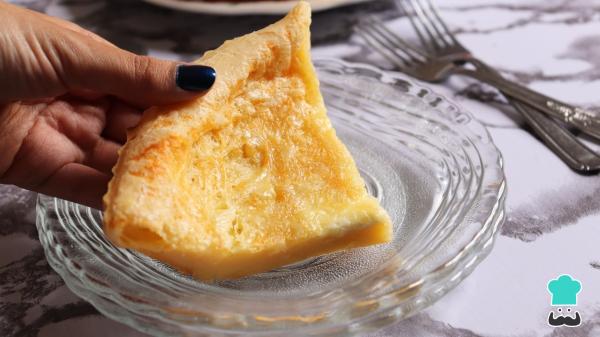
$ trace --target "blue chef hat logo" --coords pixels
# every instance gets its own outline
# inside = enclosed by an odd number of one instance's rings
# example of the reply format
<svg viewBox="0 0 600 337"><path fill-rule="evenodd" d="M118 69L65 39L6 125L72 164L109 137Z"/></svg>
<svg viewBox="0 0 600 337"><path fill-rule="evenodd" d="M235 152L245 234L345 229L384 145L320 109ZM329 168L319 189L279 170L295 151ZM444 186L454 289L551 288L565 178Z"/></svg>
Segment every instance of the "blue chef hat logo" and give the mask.
<svg viewBox="0 0 600 337"><path fill-rule="evenodd" d="M551 306L573 306L577 305L577 295L581 290L581 282L572 278L570 275L561 275L556 279L550 280L547 286L548 290L551 294Z"/></svg>

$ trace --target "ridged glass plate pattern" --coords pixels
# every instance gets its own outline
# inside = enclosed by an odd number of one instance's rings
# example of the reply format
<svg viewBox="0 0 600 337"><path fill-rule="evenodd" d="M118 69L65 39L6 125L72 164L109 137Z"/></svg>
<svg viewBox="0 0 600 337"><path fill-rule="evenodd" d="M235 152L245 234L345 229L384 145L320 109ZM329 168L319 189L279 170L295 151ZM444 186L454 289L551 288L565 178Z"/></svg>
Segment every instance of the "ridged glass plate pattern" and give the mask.
<svg viewBox="0 0 600 337"><path fill-rule="evenodd" d="M377 197L394 221L394 240L389 244L327 255L243 279L209 284L199 282L141 254L113 246L104 236L101 228L102 216L100 211L55 198L39 196L37 208L37 227L49 262L74 292L91 303L104 315L156 336L342 336L355 335L378 328L404 318L433 303L470 273L491 249L495 235L504 218L505 185L501 157L485 128L468 114L442 97L412 82L401 74L385 72L369 66L327 59L315 61L329 115L338 134L351 151L371 193Z"/></svg>

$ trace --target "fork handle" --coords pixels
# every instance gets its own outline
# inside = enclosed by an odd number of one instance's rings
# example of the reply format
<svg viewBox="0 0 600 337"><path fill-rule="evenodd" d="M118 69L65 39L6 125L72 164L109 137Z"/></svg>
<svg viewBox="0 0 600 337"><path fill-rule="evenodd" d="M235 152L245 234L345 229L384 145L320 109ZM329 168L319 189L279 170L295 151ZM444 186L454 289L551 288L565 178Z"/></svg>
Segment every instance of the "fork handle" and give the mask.
<svg viewBox="0 0 600 337"><path fill-rule="evenodd" d="M557 121L526 104L512 97L508 93L503 92L507 99L523 117L527 123L544 143L572 169L578 172L586 174L591 174L600 171L600 158L596 153L581 142L568 130ZM479 79L482 76L492 77L501 75L489 66L478 60L474 60L474 65L476 65L476 71L465 74Z"/></svg>
<svg viewBox="0 0 600 337"><path fill-rule="evenodd" d="M558 119L569 125L573 126L583 132L600 140L600 119L591 112L571 105L552 98L505 78L496 72L482 71L470 71L472 76L499 89L504 93L525 103L550 116ZM477 68L481 68L490 69L490 67L478 60L471 60L471 63ZM462 68L468 72L467 68Z"/></svg>
<svg viewBox="0 0 600 337"><path fill-rule="evenodd" d="M550 117L543 114L529 106L513 98L506 96L509 101L521 114L527 123L544 143L572 169L577 172L591 174L600 171L600 157L592 150L582 143L568 130Z"/></svg>

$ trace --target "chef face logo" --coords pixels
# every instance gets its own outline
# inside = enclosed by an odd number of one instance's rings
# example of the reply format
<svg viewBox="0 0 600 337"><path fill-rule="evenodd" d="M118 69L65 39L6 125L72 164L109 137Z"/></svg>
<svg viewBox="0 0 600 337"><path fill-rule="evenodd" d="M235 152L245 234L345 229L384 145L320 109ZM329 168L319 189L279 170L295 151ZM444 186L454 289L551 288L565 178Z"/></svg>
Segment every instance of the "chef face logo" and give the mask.
<svg viewBox="0 0 600 337"><path fill-rule="evenodd" d="M554 310L549 313L548 320L548 324L554 327L564 326L569 327L575 327L581 325L581 318L580 313L571 308L577 305L577 294L582 290L581 282L572 278L571 276L565 274L549 281L547 285L547 288L551 295L551 305L556 308L557 314Z"/></svg>

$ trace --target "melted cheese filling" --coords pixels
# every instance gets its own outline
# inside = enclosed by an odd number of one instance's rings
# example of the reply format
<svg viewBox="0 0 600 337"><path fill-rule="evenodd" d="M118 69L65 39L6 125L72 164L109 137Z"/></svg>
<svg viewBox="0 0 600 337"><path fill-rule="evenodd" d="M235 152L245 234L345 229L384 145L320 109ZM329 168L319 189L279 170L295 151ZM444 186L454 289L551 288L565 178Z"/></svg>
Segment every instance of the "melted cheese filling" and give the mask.
<svg viewBox="0 0 600 337"><path fill-rule="evenodd" d="M194 212L202 226L195 226L201 232L193 234L214 239L211 245L235 250L254 251L263 249L267 246L285 246L286 241L310 237L325 231L326 213L335 212L339 201L358 196L363 192L358 189L349 189L345 181L354 179L352 172L339 164L353 165L338 154L338 148L324 143L334 141L335 135L324 112L306 103L303 81L296 77L276 77L269 80L249 81L242 95L235 97L227 108L232 121L221 128L209 131L196 140L192 147L193 155L182 183L188 184L189 197L197 207Z"/></svg>

